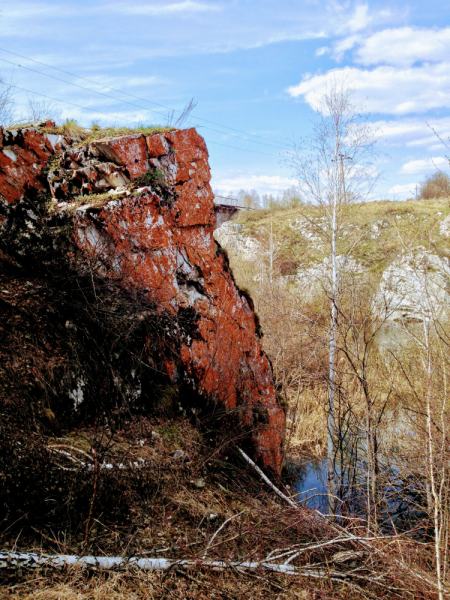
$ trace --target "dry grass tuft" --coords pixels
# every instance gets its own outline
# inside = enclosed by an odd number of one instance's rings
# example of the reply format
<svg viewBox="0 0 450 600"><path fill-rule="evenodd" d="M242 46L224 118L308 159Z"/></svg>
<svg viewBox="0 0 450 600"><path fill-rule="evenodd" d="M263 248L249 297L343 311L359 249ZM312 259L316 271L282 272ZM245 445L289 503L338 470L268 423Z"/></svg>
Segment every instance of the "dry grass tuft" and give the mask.
<svg viewBox="0 0 450 600"><path fill-rule="evenodd" d="M173 127L156 126L148 125L137 126L136 128L122 127L108 127L102 128L97 125L93 125L91 129L82 127L73 119L67 119L63 124L52 128L46 129L49 133L53 133L70 137L79 140L84 143L99 139L122 136L131 134L140 133L147 135L151 135L159 133L164 133L175 130Z"/></svg>

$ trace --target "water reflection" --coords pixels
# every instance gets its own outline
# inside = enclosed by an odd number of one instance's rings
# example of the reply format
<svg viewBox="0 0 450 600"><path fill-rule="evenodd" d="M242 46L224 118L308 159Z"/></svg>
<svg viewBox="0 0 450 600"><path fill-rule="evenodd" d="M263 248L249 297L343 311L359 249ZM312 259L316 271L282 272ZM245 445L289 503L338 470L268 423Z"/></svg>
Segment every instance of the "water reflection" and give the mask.
<svg viewBox="0 0 450 600"><path fill-rule="evenodd" d="M379 508L379 524L384 532L405 531L417 526L426 515L423 508L424 500L424 487L419 479L401 475L400 468L391 466L380 473ZM304 458L289 458L286 463L286 467L292 479L294 489L297 495L296 500L307 508L328 514L327 460L323 460ZM336 515L358 517L365 521L367 517L367 465L362 461L357 464L355 474L350 483L344 473L344 479L338 487L338 494L339 500L336 509ZM415 533L421 532L419 527Z"/></svg>
<svg viewBox="0 0 450 600"><path fill-rule="evenodd" d="M305 507L323 512L327 511L328 502L327 489L327 464L326 460L315 460L291 458L287 460L286 468L292 477L294 490L298 494L297 501L301 502Z"/></svg>

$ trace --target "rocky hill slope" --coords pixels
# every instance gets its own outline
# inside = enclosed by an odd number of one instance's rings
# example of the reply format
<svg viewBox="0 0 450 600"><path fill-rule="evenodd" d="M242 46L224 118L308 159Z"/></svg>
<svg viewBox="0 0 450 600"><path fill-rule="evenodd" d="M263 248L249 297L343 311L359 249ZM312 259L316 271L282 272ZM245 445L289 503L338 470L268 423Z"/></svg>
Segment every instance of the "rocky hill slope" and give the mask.
<svg viewBox="0 0 450 600"><path fill-rule="evenodd" d="M390 304L391 318L420 318L420 304L426 301L421 295L425 287L435 303L448 302L448 289L450 281L450 208L448 199L396 202L383 201L351 205L341 214L338 235L338 262L345 271L368 278ZM329 281L331 269L327 224L325 216L312 206L302 206L292 210L264 211L242 211L233 220L226 223L215 232L216 239L227 249L239 283L254 291L263 279L271 277L302 290L311 301L323 291ZM253 283L247 278L253 273Z"/></svg>

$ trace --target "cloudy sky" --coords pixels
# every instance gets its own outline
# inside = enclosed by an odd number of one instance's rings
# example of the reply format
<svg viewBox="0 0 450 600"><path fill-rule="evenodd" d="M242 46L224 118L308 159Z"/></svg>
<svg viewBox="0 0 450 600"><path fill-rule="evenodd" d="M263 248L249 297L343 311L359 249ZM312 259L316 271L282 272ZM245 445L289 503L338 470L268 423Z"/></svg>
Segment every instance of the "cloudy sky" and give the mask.
<svg viewBox="0 0 450 600"><path fill-rule="evenodd" d="M379 168L382 174L375 192L375 198L404 199L411 196L417 183L438 168L448 172L447 152L427 123L446 140L450 133L450 4L435 0L379 0L370 2L302 0L45 0L0 0L0 77L13 86L18 113L24 113L29 98L55 103L61 118L76 118L83 126L98 123L131 126L135 123L164 124L193 97L199 102L188 124L196 126L205 138L209 148L214 188L225 194L243 188L276 193L296 183L282 157L291 144L312 130L314 98L324 89L334 70L343 70L374 126L380 152Z"/></svg>

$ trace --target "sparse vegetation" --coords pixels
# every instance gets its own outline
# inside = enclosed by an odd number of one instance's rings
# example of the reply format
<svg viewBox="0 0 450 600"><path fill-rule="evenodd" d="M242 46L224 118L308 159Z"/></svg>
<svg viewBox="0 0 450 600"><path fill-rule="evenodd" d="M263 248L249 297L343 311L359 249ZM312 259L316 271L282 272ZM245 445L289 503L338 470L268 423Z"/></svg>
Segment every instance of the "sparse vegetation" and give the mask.
<svg viewBox="0 0 450 600"><path fill-rule="evenodd" d="M63 124L47 130L51 133L66 135L70 137L77 138L84 143L94 140L109 137L114 137L136 133L142 133L148 135L172 131L174 127L143 125L135 128L123 127L106 127L102 128L98 125L94 124L91 129L82 127L73 119L67 119Z"/></svg>
<svg viewBox="0 0 450 600"><path fill-rule="evenodd" d="M448 238L440 233L441 224L450 213L450 206L446 198L418 201L410 200L405 202L379 201L353 205L349 207L345 226L338 247L339 254L344 254L351 249L351 256L364 267L380 275L402 251L402 239L415 240L417 245L430 246L439 254L447 256ZM284 262L291 262L295 264L295 271L322 261L327 254L326 248L322 247L318 240L310 240L315 234L309 227L309 222L316 217L314 209L308 205L303 205L297 208L273 213L265 210L253 211L242 211L231 221L237 225L243 225L242 235L262 242L271 222L277 245L277 264Z"/></svg>
<svg viewBox="0 0 450 600"><path fill-rule="evenodd" d="M49 133L60 135L64 135L80 141L80 143L88 143L89 141L111 137L116 137L124 135L139 133L150 135L169 132L174 130L174 127L164 126L160 126L144 125L133 128L127 127L101 127L94 123L91 128L81 127L75 119L66 119L62 124L49 127L42 126L42 129ZM16 123L7 127L7 129L15 129L33 124L31 121L27 120L20 123Z"/></svg>

